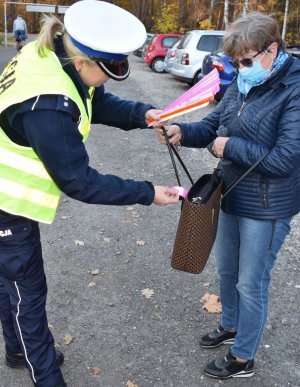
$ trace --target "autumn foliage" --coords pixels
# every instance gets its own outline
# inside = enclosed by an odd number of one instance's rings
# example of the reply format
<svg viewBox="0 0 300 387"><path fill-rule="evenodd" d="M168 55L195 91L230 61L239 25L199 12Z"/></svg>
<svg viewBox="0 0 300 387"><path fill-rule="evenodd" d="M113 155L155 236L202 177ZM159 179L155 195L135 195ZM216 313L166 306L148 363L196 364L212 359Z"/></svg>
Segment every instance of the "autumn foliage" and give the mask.
<svg viewBox="0 0 300 387"><path fill-rule="evenodd" d="M145 25L147 30L156 33L164 33L168 32L177 33L182 33L192 29L224 29L225 25L224 20L228 19L229 23L242 13L247 5L248 11L257 10L263 12L275 14L283 27L284 14L286 5L288 4L288 11L286 35L285 35L287 43L296 43L300 44L300 23L299 0L232 0L228 1L220 0L116 0L114 1L108 1L124 8L137 16ZM7 3L7 22L8 32L12 32L12 23L17 14L21 14L27 20L29 33L37 33L39 30L39 25L40 13L26 13L25 5ZM58 5L70 5L76 2L71 0L22 0L22 2ZM4 0L0 0L0 31L4 31L4 17L3 4ZM228 7L228 17L224 18L225 3Z"/></svg>

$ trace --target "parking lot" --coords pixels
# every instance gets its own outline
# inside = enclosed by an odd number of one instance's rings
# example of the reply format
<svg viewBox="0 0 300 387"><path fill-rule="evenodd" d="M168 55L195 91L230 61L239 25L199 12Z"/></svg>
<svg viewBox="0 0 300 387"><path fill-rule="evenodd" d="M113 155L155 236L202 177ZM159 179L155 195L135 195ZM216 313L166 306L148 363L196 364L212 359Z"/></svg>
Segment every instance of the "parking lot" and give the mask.
<svg viewBox="0 0 300 387"><path fill-rule="evenodd" d="M180 204L167 207L145 206L120 207L84 205L64 196L55 223L41 226L45 265L48 281L49 294L47 307L49 323L58 347L65 353L66 361L62 368L68 387L213 387L223 385L241 387L300 387L299 303L300 295L300 263L299 256L300 246L299 215L294 219L292 231L279 255L271 286L270 311L266 329L257 358L254 378L241 380L218 381L204 377L202 369L207 362L226 353L228 348L224 346L211 351L200 349L197 338L219 325L219 315L208 313L202 309L201 298L205 293L218 294L218 284L212 255L203 273L198 275L176 272L170 268L170 257L180 210ZM87 143L92 165L103 173L117 174L121 177L152 181L156 184L174 185L176 181L166 146L159 144L152 130L124 132L107 126L95 125ZM136 56L130 56L131 74L127 81L121 82L109 81L107 90L124 98L149 102L158 108L163 108L188 89L188 85L177 81L168 74L156 74ZM206 150L182 149L181 154L194 179L212 169L216 162ZM2 361L0 365L0 387L31 387L27 371L6 369ZM214 109L216 102L212 102L209 106L186 115L177 121L199 120ZM0 49L1 67L5 58L14 55L14 49ZM0 336L0 350L3 358L4 352L3 340ZM182 175L183 182L188 186L188 180Z"/></svg>

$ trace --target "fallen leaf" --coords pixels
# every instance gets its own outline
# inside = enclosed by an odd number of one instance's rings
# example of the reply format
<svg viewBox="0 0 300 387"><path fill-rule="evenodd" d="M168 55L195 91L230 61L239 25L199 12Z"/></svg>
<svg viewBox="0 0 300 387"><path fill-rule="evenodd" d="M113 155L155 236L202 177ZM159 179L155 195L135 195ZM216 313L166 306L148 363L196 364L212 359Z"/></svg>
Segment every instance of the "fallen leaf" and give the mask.
<svg viewBox="0 0 300 387"><path fill-rule="evenodd" d="M101 273L100 269L95 269L91 271L91 274L94 275L100 275Z"/></svg>
<svg viewBox="0 0 300 387"><path fill-rule="evenodd" d="M122 223L126 224L130 224L134 221L130 220L123 220Z"/></svg>
<svg viewBox="0 0 300 387"><path fill-rule="evenodd" d="M138 385L129 380L128 380L126 384L126 387L138 387Z"/></svg>
<svg viewBox="0 0 300 387"><path fill-rule="evenodd" d="M63 339L65 343L65 344L69 345L72 341L73 343L74 338L74 336L73 338L70 334L66 334Z"/></svg>
<svg viewBox="0 0 300 387"><path fill-rule="evenodd" d="M127 207L126 210L129 211L133 211L135 209L132 207Z"/></svg>
<svg viewBox="0 0 300 387"><path fill-rule="evenodd" d="M201 302L203 303L202 309L203 309L210 313L221 313L222 309L221 303L219 297L219 296L213 294L205 293L205 295L201 298Z"/></svg>
<svg viewBox="0 0 300 387"><path fill-rule="evenodd" d="M61 218L62 219L64 220L72 218L72 215L62 215Z"/></svg>
<svg viewBox="0 0 300 387"><path fill-rule="evenodd" d="M139 218L140 216L138 212L134 211L133 210L132 215L134 218Z"/></svg>
<svg viewBox="0 0 300 387"><path fill-rule="evenodd" d="M111 241L111 238L107 237L103 239L105 240L104 241L108 243L112 242Z"/></svg>
<svg viewBox="0 0 300 387"><path fill-rule="evenodd" d="M84 246L84 242L79 240L76 240L74 241L76 245Z"/></svg>
<svg viewBox="0 0 300 387"><path fill-rule="evenodd" d="M136 243L136 244L140 246L144 246L145 245L145 241L141 240L137 240Z"/></svg>
<svg viewBox="0 0 300 387"><path fill-rule="evenodd" d="M94 282L90 282L88 285L88 287L92 287L96 285L96 283Z"/></svg>
<svg viewBox="0 0 300 387"><path fill-rule="evenodd" d="M101 372L100 368L96 367L88 367L89 370L91 375L94 376L100 375L98 374Z"/></svg>
<svg viewBox="0 0 300 387"><path fill-rule="evenodd" d="M148 299L151 298L154 293L155 292L151 289L148 288L141 290L141 292L145 297L146 298Z"/></svg>

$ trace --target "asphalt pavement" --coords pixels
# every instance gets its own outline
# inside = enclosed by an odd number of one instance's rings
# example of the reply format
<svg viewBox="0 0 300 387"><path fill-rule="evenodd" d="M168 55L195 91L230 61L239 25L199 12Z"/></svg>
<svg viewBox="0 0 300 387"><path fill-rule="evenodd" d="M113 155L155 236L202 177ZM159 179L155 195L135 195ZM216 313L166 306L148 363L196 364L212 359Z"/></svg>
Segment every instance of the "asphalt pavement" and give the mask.
<svg viewBox="0 0 300 387"><path fill-rule="evenodd" d="M299 215L294 219L291 233L278 256L270 289L270 307L267 325L256 359L255 375L251 378L220 381L203 376L203 368L206 363L225 354L229 348L225 346L212 350L200 349L198 342L200 336L215 328L219 323L220 315L209 313L202 309L201 298L205 293L218 294L218 284L213 253L203 273L195 275L174 271L170 266L170 257L180 211L180 204L166 207L136 205L123 207L87 205L63 196L56 220L52 225L41 225L42 240L49 293L47 307L49 323L58 347L64 352L66 360L62 370L69 387L213 387L221 385L243 387L300 387L300 372L299 317L300 304ZM135 130L128 132L101 125L95 125L87 144L91 164L104 174L115 174L124 178L152 181L156 184L174 185L176 180L166 147L159 144L152 130ZM154 74L139 58L131 56L131 76L124 82L109 81L107 90L124 98L149 102L158 107L164 107L188 89L186 85L175 80L169 74ZM211 170L216 163L206 150L182 149L181 154L194 179ZM26 370L10 370L0 360L0 387L30 387L31 383ZM210 106L186 115L183 121L199 120L217 105L214 101ZM0 48L0 67L14 54L14 48ZM0 354L4 358L3 340L0 336ZM182 179L187 187L189 182L182 173Z"/></svg>

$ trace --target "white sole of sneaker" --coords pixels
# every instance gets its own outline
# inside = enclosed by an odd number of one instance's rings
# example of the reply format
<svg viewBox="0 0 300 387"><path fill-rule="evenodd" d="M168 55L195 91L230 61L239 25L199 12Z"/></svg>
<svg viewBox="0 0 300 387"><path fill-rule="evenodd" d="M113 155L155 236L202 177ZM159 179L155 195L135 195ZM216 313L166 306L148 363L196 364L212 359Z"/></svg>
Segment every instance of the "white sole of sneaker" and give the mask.
<svg viewBox="0 0 300 387"><path fill-rule="evenodd" d="M203 372L208 376L216 379L225 380L223 379L238 378L243 378L250 377L254 375L254 371L248 372L242 371L240 372L226 377L222 377L210 374L206 372Z"/></svg>
<svg viewBox="0 0 300 387"><path fill-rule="evenodd" d="M201 347L206 349L210 349L211 347L211 349L216 348L224 344L225 345L233 345L234 343L234 339L229 339L219 344L213 346L209 345L207 346L200 344Z"/></svg>

